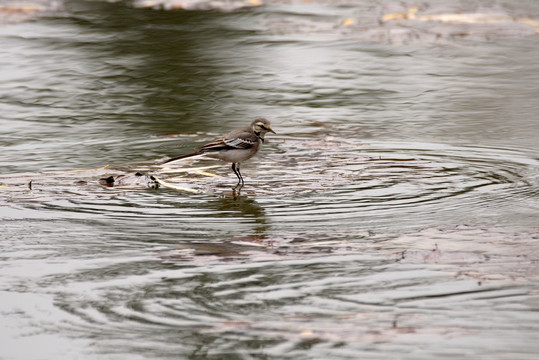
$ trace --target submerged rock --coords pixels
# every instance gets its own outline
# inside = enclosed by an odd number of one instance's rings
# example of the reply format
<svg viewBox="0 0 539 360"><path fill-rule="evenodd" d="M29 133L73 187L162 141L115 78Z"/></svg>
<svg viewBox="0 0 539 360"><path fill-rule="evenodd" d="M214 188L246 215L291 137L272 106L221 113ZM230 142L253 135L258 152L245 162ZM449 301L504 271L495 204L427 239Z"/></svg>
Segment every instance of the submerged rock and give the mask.
<svg viewBox="0 0 539 360"><path fill-rule="evenodd" d="M209 10L232 11L245 8L250 8L263 5L263 0L136 0L132 3L135 7L144 8L148 8L168 10Z"/></svg>
<svg viewBox="0 0 539 360"><path fill-rule="evenodd" d="M63 7L63 2L52 0L35 0L33 1L2 1L0 4L0 24L16 23L34 20L41 16L44 16L52 13L61 11Z"/></svg>
<svg viewBox="0 0 539 360"><path fill-rule="evenodd" d="M153 175L149 175L138 172L134 174L120 174L115 177L111 175L105 178L100 178L99 183L104 186L111 187L120 186L139 187L139 186L152 189L158 189L160 185L157 179Z"/></svg>
<svg viewBox="0 0 539 360"><path fill-rule="evenodd" d="M483 40L531 36L539 34L539 21L531 18L514 16L509 13L499 9L479 9L475 11L469 8L462 11L448 12L425 6L421 9L416 5L399 12L389 12L383 13L373 22L369 22L366 27L365 19L361 20L351 17L340 22L344 33L366 42L397 44L422 43L446 43L458 39Z"/></svg>
<svg viewBox="0 0 539 360"><path fill-rule="evenodd" d="M487 24L498 25L510 25L519 26L524 25L528 27L531 32L539 33L539 21L528 18L520 18L512 16L508 14L499 12L495 13L482 12L464 13L431 13L419 14L419 8L416 6L412 6L406 12L387 13L380 19L382 23L395 22L400 25L402 20L408 20L414 22L421 22L457 24L468 24L483 25Z"/></svg>

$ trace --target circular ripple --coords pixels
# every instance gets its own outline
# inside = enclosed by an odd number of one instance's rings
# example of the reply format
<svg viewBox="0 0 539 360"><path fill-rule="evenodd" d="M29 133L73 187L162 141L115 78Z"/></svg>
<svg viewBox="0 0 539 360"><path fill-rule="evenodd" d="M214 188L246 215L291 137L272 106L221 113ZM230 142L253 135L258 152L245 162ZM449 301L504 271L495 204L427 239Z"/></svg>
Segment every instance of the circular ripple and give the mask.
<svg viewBox="0 0 539 360"><path fill-rule="evenodd" d="M169 190L151 190L141 186L110 188L99 186L98 179L110 169L96 169L76 172L14 176L0 180L11 188L2 190L4 202L13 208L50 209L57 211L53 216L85 218L89 215L136 221L132 226L143 226L136 219L154 219L167 226L196 232L202 229L236 229L255 224L259 230L273 225L298 227L334 226L349 227L368 223L371 229L399 226L430 226L449 223L462 224L473 218L502 218L509 222L531 221L538 208L539 160L516 150L421 143L373 142L362 144L331 137L314 140L310 138L288 138L277 145L271 144L259 156L259 161L246 162L242 169L246 183L239 198L231 191L237 180L227 165L211 170L220 176L210 177L192 173L169 179L156 168L148 170L172 182L176 181L197 190L198 194ZM28 180L33 180L33 190L28 189Z"/></svg>
<svg viewBox="0 0 539 360"><path fill-rule="evenodd" d="M354 144L328 137L321 144L309 140L295 139L285 143L287 150L285 154L271 155L269 160L261 163L262 170L256 175L266 191L284 195L285 201L274 205L275 215L283 222L311 221L338 224L346 220L372 220L377 217L398 217L403 214L425 218L458 218L461 222L468 216L485 216L504 211L533 214L537 207L539 161L515 150L474 147L460 147L438 144L414 143L374 142L367 144ZM275 167L282 169L279 173L275 174Z"/></svg>

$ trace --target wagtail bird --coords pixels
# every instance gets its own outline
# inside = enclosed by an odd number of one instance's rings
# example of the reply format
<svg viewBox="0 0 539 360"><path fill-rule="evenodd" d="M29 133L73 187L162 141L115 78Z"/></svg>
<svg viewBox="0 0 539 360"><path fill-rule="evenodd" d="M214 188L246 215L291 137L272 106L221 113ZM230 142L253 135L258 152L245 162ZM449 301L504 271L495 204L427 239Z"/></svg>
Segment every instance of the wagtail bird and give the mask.
<svg viewBox="0 0 539 360"><path fill-rule="evenodd" d="M238 183L235 188L241 187L245 184L240 171L240 163L249 159L255 155L259 150L261 145L264 141L265 133L270 132L276 134L268 120L264 118L256 118L250 125L234 130L211 142L197 148L197 151L172 158L164 162L163 164L190 157L201 155L232 163L232 169L238 178Z"/></svg>

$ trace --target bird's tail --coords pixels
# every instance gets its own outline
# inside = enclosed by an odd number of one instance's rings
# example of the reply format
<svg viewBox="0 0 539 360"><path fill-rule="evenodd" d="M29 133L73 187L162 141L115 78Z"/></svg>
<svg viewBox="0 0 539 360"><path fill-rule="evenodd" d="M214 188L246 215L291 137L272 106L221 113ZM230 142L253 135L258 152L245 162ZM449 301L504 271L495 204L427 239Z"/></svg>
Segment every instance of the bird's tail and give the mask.
<svg viewBox="0 0 539 360"><path fill-rule="evenodd" d="M195 156L200 155L203 153L199 151L196 151L196 152L185 154L169 159L163 162L162 164L164 164L178 160L186 158Z"/></svg>

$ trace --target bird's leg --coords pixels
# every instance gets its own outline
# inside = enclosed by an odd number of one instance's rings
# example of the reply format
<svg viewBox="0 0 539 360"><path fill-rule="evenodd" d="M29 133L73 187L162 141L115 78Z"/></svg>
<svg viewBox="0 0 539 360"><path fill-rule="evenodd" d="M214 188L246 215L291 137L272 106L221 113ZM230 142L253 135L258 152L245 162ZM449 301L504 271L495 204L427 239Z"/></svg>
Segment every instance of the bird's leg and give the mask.
<svg viewBox="0 0 539 360"><path fill-rule="evenodd" d="M240 183L240 179L241 179L239 174L238 173L236 169L236 163L232 163L232 169L235 174L238 178L238 184Z"/></svg>
<svg viewBox="0 0 539 360"><path fill-rule="evenodd" d="M241 182L242 187L244 184L244 180L240 171L240 164L238 161L236 168L239 175Z"/></svg>
<svg viewBox="0 0 539 360"><path fill-rule="evenodd" d="M236 186L235 185L234 190L238 188L238 190L242 188L244 184L244 181L242 176L240 172L240 163L232 163L232 169L238 178L238 182Z"/></svg>

